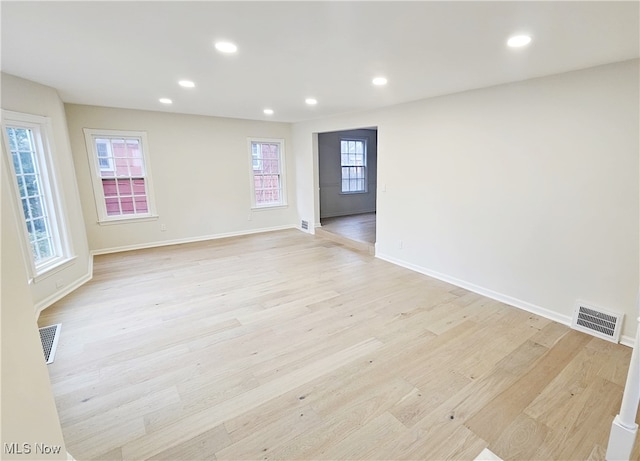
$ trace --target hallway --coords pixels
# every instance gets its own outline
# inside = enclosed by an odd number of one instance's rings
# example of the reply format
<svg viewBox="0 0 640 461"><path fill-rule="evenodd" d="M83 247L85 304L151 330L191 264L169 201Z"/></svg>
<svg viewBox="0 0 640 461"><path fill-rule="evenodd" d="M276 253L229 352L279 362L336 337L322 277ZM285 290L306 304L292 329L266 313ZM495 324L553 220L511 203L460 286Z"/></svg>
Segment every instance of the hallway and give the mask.
<svg viewBox="0 0 640 461"><path fill-rule="evenodd" d="M359 249L368 251L371 255L375 253L376 229L376 213L361 214L327 218L321 219L321 227L315 231L323 236Z"/></svg>

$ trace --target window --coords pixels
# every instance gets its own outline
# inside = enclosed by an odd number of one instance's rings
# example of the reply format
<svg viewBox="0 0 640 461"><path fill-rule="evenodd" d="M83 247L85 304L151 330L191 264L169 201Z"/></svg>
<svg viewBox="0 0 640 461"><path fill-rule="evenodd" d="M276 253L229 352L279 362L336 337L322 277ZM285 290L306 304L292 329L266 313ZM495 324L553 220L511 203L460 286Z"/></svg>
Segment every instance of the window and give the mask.
<svg viewBox="0 0 640 461"><path fill-rule="evenodd" d="M49 118L7 111L3 111L3 137L12 175L16 201L23 217L25 239L31 259L30 267L33 278L69 260L70 246L66 236L66 231L56 186L56 177L54 173L49 138L51 123Z"/></svg>
<svg viewBox="0 0 640 461"><path fill-rule="evenodd" d="M131 132L85 129L85 138L91 166L91 170L99 222L106 223L125 220L156 217L153 205L146 136L145 132Z"/></svg>
<svg viewBox="0 0 640 461"><path fill-rule="evenodd" d="M350 139L341 139L341 158L342 180L341 189L342 193L367 193L366 168L366 140Z"/></svg>
<svg viewBox="0 0 640 461"><path fill-rule="evenodd" d="M103 171L113 170L113 156L109 150L110 144L106 142L96 142L96 147L100 170Z"/></svg>
<svg viewBox="0 0 640 461"><path fill-rule="evenodd" d="M251 182L252 188L252 206L255 208L261 208L286 205L286 195L284 181L284 140L250 139L250 145L252 172Z"/></svg>

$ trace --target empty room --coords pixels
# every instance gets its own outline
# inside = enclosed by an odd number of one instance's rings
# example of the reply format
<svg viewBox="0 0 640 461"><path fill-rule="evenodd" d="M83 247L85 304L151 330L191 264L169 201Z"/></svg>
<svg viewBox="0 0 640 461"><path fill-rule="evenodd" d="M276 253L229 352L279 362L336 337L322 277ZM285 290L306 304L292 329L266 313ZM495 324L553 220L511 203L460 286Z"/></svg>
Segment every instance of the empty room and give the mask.
<svg viewBox="0 0 640 461"><path fill-rule="evenodd" d="M640 273L640 2L367 2L173 1L109 2L1 2L2 208L1 235L2 459L123 460L636 460L640 374L638 334Z"/></svg>

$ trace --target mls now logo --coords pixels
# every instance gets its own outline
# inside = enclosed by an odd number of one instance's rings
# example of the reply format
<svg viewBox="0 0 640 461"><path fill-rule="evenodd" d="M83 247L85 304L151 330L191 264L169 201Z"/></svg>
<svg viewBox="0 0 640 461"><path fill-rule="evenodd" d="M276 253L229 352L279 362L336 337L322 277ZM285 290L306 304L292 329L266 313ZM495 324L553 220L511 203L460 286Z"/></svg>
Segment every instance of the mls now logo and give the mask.
<svg viewBox="0 0 640 461"><path fill-rule="evenodd" d="M31 444L27 443L21 443L23 444L15 443L10 444L6 443L4 445L4 454L30 454L32 451Z"/></svg>
<svg viewBox="0 0 640 461"><path fill-rule="evenodd" d="M28 443L17 443L4 443L4 453L6 454L27 455L32 453L48 455L59 454L61 451L61 446L52 446L41 443L32 444Z"/></svg>

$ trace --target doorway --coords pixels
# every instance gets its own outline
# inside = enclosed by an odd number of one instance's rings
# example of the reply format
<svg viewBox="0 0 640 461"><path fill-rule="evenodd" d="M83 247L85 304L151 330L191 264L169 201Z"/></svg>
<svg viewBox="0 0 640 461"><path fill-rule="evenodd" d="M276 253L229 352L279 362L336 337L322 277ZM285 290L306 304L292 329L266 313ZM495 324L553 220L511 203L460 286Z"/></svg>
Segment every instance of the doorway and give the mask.
<svg viewBox="0 0 640 461"><path fill-rule="evenodd" d="M342 242L362 249L367 248L372 255L376 238L377 153L377 127L321 133L318 134L319 197L321 233L328 237L338 236Z"/></svg>

